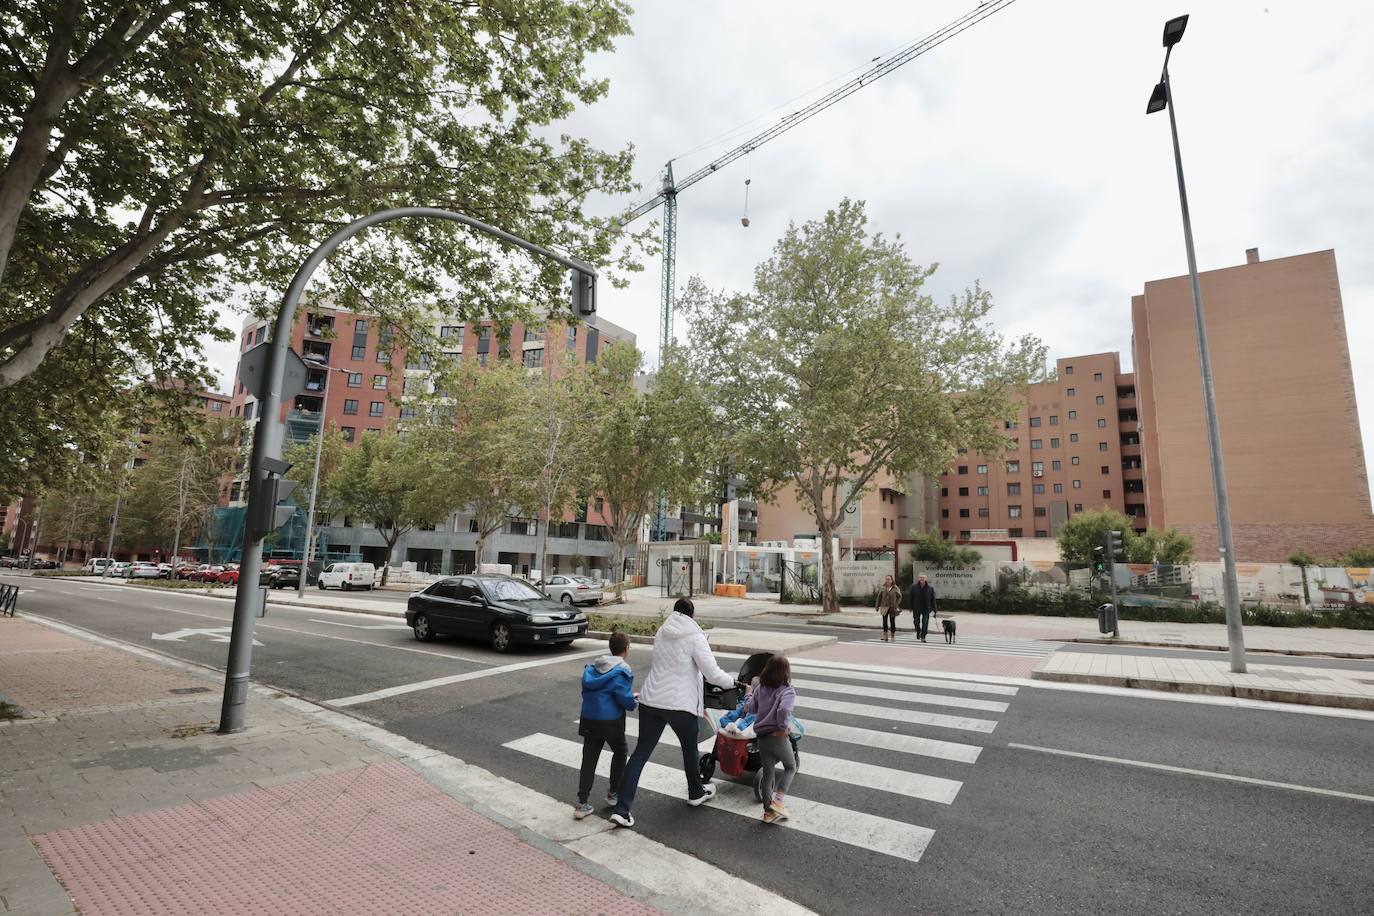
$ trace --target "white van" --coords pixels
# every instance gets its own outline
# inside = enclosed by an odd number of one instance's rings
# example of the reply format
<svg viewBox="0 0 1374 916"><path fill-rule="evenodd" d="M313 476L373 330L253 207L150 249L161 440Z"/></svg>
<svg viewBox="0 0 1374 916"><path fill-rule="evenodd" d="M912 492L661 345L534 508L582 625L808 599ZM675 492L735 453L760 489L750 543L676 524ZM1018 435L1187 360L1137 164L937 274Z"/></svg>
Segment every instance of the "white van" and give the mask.
<svg viewBox="0 0 1374 916"><path fill-rule="evenodd" d="M317 581L318 587L322 590L333 587L347 591L357 588L373 589L376 573L375 566L370 563L338 562L329 565L320 573Z"/></svg>
<svg viewBox="0 0 1374 916"><path fill-rule="evenodd" d="M114 562L112 558L100 557L89 558L82 567L82 572L89 573L100 574L104 572L106 566Z"/></svg>

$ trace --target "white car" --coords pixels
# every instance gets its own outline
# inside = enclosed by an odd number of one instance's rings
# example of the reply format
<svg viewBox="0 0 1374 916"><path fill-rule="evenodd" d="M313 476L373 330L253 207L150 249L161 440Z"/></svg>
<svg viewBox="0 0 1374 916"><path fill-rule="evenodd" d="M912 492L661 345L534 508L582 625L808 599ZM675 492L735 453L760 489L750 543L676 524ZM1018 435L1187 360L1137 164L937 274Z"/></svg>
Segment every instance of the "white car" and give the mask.
<svg viewBox="0 0 1374 916"><path fill-rule="evenodd" d="M133 563L125 561L116 561L109 565L109 575L112 577L127 577Z"/></svg>
<svg viewBox="0 0 1374 916"><path fill-rule="evenodd" d="M82 568L82 572L93 573L98 575L103 573L106 566L114 562L111 558L98 557L100 558L91 558L86 561Z"/></svg>
<svg viewBox="0 0 1374 916"><path fill-rule="evenodd" d="M339 562L328 565L320 574L317 581L318 588L322 590L333 587L348 591L357 588L364 588L370 590L374 587L376 576L376 567L371 563Z"/></svg>
<svg viewBox="0 0 1374 916"><path fill-rule="evenodd" d="M536 587L540 588L549 598L559 601L566 605L597 605L602 599L603 595L600 583L587 577L556 574L538 583Z"/></svg>
<svg viewBox="0 0 1374 916"><path fill-rule="evenodd" d="M163 572L159 565L151 562L143 562L139 561L132 564L125 573L128 579L151 578L163 578Z"/></svg>

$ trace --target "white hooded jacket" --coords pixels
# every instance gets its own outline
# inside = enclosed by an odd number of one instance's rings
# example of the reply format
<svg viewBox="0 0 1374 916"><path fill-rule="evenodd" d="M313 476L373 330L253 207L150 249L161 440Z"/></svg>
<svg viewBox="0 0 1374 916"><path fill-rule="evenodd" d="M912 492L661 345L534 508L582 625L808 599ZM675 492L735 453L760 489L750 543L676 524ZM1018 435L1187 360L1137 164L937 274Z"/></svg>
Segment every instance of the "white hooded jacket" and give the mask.
<svg viewBox="0 0 1374 916"><path fill-rule="evenodd" d="M640 704L667 710L683 710L699 716L703 711L703 678L724 689L735 685L735 678L720 668L710 650L705 634L693 618L674 611L656 633L651 667L640 693Z"/></svg>

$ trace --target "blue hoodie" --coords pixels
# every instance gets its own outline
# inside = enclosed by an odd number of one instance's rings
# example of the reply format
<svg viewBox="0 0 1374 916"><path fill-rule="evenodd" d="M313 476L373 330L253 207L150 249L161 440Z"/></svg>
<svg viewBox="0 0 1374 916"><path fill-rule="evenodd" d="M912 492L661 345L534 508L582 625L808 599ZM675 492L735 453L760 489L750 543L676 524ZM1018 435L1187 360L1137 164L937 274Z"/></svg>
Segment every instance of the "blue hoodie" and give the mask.
<svg viewBox="0 0 1374 916"><path fill-rule="evenodd" d="M585 666L582 681L582 695L581 718L585 720L607 721L621 718L626 711L635 710L637 703L633 694L633 673L623 658L613 655L606 655Z"/></svg>

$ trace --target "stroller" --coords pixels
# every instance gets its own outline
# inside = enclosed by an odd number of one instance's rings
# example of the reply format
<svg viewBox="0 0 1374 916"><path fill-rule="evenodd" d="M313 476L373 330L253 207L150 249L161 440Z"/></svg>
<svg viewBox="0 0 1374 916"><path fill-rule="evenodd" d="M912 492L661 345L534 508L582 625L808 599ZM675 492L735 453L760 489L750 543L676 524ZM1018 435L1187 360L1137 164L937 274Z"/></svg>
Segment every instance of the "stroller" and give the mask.
<svg viewBox="0 0 1374 916"><path fill-rule="evenodd" d="M763 773L756 739L743 739L724 734L708 713L705 717L715 735L715 743L711 751L701 755L699 762L702 781L712 780L718 767L723 776L740 783L752 785L756 800L763 802L762 783ZM772 653L755 653L744 662L734 687L721 688L705 683L704 704L707 708L725 711L734 710L741 705L745 688L759 675L771 657ZM794 717L795 730L789 730L789 737L799 772L802 757L799 748L801 727Z"/></svg>

